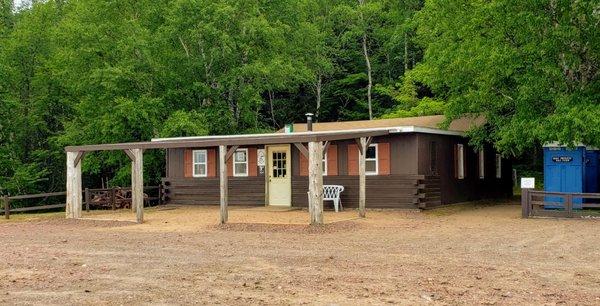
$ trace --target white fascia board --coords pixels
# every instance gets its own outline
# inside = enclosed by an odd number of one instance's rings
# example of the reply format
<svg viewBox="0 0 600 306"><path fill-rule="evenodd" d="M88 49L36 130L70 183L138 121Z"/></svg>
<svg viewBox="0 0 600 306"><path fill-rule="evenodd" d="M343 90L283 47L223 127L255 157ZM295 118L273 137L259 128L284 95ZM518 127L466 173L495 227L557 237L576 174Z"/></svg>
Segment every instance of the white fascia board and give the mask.
<svg viewBox="0 0 600 306"><path fill-rule="evenodd" d="M414 126L401 126L388 130L392 133L419 133L434 134L443 135L460 136L464 137L466 134L463 132L448 130L430 128Z"/></svg>
<svg viewBox="0 0 600 306"><path fill-rule="evenodd" d="M400 126L396 127L375 128L361 129L354 129L331 131L296 132L288 133L292 135L318 135L325 134L329 135L336 134L341 134L355 132L387 131L390 133L421 133L445 135L458 136L465 136L465 133L457 131L446 130L413 126ZM222 135L200 136L179 137L165 138L155 138L151 139L152 142L171 141L200 140L220 139L237 138L263 137L267 138L281 136L286 133L276 133L249 134L233 135Z"/></svg>

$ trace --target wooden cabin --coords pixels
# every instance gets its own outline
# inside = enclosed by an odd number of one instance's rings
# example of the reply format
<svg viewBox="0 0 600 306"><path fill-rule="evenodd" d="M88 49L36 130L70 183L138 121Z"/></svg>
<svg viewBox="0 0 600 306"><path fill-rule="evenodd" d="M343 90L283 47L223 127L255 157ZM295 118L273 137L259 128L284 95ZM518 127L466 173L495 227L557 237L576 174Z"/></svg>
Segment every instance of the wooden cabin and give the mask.
<svg viewBox="0 0 600 306"><path fill-rule="evenodd" d="M455 203L490 198L509 197L512 193L511 162L497 154L491 146L476 150L468 144L465 132L475 125L483 124L482 118L466 118L453 121L446 130L439 128L445 116L424 116L420 117L360 121L314 123L311 128L315 132L358 132L386 130L386 135L372 137L366 153L366 200L368 208L428 208ZM301 151L303 144L276 144L238 146L227 164L229 205L241 205L303 207L308 206L308 161ZM166 158L166 175L163 179L167 203L193 205L218 205L220 200L218 147L190 147L186 145L179 148L168 148ZM358 207L359 181L358 171L359 148L353 138L326 142L323 160L323 181L325 185L342 185L345 189L341 196L343 208ZM152 143L194 141L215 139L226 140L228 136L205 136L153 139ZM295 124L291 133L306 134L307 124ZM331 208L331 202L325 202L325 208ZM247 137L261 138L259 133Z"/></svg>

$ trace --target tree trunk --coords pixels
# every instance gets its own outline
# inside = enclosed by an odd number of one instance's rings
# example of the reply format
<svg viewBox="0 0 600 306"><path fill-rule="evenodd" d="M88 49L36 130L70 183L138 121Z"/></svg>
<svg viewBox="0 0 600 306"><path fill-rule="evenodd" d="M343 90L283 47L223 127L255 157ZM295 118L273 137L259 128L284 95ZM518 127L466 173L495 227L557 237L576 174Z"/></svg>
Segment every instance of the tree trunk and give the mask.
<svg viewBox="0 0 600 306"><path fill-rule="evenodd" d="M279 128L279 126L275 118L274 111L273 101L274 99L274 94L272 90L268 90L269 103L271 116L271 119L273 123L276 128Z"/></svg>
<svg viewBox="0 0 600 306"><path fill-rule="evenodd" d="M372 87L372 72L370 60L368 52L367 43L367 36L366 34L367 33L363 34L362 42L363 52L365 59L367 70L368 81L367 92L368 103L369 119L371 120L373 119L372 110L372 99L371 95Z"/></svg>
<svg viewBox="0 0 600 306"><path fill-rule="evenodd" d="M404 72L405 74L408 70L408 36L406 32L405 31L404 38Z"/></svg>
<svg viewBox="0 0 600 306"><path fill-rule="evenodd" d="M368 82L367 91L368 106L369 116L369 120L373 120L372 109L372 99L371 95L372 87L372 72L368 49L367 37L366 26L363 30L362 41L362 47L366 65L367 69ZM364 17L361 8L360 15L361 20L364 24ZM360 7L364 6L364 0L358 0Z"/></svg>
<svg viewBox="0 0 600 306"><path fill-rule="evenodd" d="M318 120L320 112L321 104L321 99L322 79L322 75L319 74L316 84L315 88L316 96L316 119Z"/></svg>

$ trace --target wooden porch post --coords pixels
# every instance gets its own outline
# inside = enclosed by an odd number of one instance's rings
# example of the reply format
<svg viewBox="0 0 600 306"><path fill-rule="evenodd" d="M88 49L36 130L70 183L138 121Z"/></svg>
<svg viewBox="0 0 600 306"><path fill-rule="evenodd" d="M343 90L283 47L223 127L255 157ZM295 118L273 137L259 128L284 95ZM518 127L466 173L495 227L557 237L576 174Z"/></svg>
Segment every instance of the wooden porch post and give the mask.
<svg viewBox="0 0 600 306"><path fill-rule="evenodd" d="M322 167L323 151L323 146L322 142L309 142L308 146L309 158L309 201L310 223L312 225L316 225L323 224L323 171Z"/></svg>
<svg viewBox="0 0 600 306"><path fill-rule="evenodd" d="M228 188L227 165L227 145L219 145L219 166L220 188L220 224L225 224L228 220Z"/></svg>
<svg viewBox="0 0 600 306"><path fill-rule="evenodd" d="M366 214L366 162L367 140L364 136L360 138L359 163L359 217L364 218Z"/></svg>
<svg viewBox="0 0 600 306"><path fill-rule="evenodd" d="M81 163L79 162L81 154L78 152L67 152L67 164L66 195L66 206L65 210L66 214L66 218L81 218L82 202Z"/></svg>
<svg viewBox="0 0 600 306"><path fill-rule="evenodd" d="M142 149L130 149L133 156L132 163L132 169L131 173L132 177L132 203L132 210L135 210L137 223L143 223L143 206L144 202L143 193L143 153Z"/></svg>

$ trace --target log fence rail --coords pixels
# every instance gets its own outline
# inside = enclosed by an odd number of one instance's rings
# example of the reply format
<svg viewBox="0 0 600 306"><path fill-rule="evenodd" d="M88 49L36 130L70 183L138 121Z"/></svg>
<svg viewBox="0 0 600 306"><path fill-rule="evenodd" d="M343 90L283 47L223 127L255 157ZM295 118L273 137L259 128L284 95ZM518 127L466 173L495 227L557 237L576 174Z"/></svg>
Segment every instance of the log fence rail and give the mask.
<svg viewBox="0 0 600 306"><path fill-rule="evenodd" d="M117 199L116 196L117 191L131 191L131 187L113 187L111 188L97 189L85 188L83 191L84 196L83 203L86 211L90 211L90 206L97 204L102 205L100 204L108 205L111 209L115 210L118 204L122 205L127 204L131 205L132 197ZM63 208L67 205L63 203L58 204L40 205L35 206L17 207L15 208L11 207L11 202L15 200L45 199L52 197L66 196L66 191L56 192L35 194L12 196L5 195L1 197L3 204L3 210L0 210L0 214L4 214L6 219L10 219L10 214L16 212L25 212L47 210L52 209ZM148 205L153 202L159 205L164 204L164 189L162 185L156 186L143 186L144 191L150 191L157 190L156 196L149 196L144 198L144 203ZM109 194L109 201L99 201L93 202L92 199L95 194Z"/></svg>

